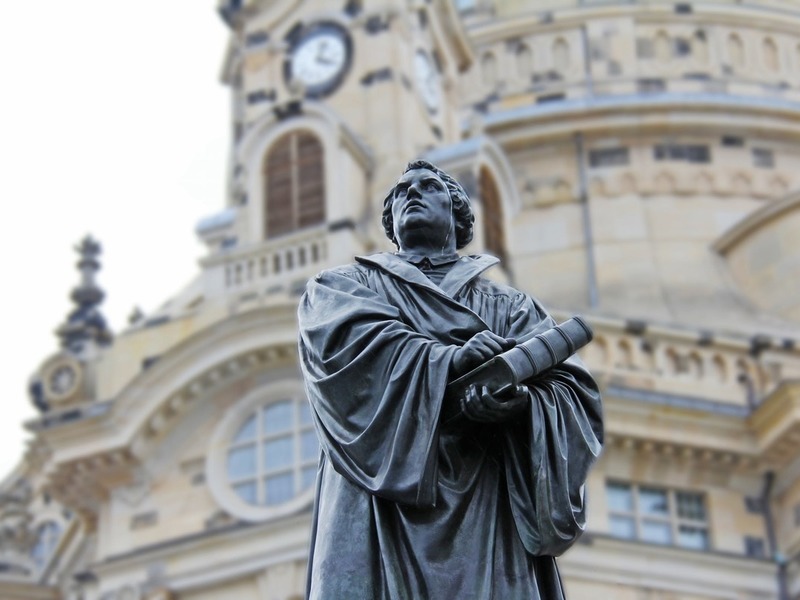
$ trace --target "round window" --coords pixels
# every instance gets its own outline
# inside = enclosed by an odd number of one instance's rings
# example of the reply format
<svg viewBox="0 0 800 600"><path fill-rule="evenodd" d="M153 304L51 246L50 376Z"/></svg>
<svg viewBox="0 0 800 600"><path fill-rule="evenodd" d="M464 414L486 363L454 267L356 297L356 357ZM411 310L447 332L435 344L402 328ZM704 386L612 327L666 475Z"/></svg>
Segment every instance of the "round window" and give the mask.
<svg viewBox="0 0 800 600"><path fill-rule="evenodd" d="M207 479L210 490L216 501L230 514L243 519L256 521L288 514L307 506L312 501L320 450L309 405L300 381L285 380L254 389L227 411L213 433L207 459Z"/></svg>
<svg viewBox="0 0 800 600"><path fill-rule="evenodd" d="M319 452L319 447L308 404L305 400L290 399L271 403L258 408L244 423L233 438L227 452L226 473L228 482L238 496L246 503L259 506L275 506L289 501L313 485L315 478Z"/></svg>

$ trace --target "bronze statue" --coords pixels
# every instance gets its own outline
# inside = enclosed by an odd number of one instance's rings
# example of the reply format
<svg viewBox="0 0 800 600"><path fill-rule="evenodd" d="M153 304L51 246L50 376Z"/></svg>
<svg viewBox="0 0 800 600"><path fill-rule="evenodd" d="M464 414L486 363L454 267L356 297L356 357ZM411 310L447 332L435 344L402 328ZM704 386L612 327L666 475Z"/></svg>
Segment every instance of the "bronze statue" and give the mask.
<svg viewBox="0 0 800 600"><path fill-rule="evenodd" d="M412 162L384 201L383 226L399 251L355 258L355 263L325 271L310 280L299 307L301 364L323 453L318 476L307 593L311 599L562 599L563 593L555 561L582 533L585 519L584 484L589 469L600 452L602 440L601 401L595 382L575 355L533 377L498 389L469 380L464 388L447 386L486 362L552 328L556 323L534 299L516 289L487 280L480 274L499 261L491 256L459 256L456 251L472 240L473 215L468 196L454 179L428 162Z"/></svg>

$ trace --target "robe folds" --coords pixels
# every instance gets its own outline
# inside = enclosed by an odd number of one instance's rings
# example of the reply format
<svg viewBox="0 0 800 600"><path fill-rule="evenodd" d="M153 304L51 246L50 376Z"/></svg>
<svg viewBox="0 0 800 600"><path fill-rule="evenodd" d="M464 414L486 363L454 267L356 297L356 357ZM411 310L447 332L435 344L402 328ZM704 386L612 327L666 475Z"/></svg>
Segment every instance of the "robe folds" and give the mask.
<svg viewBox="0 0 800 600"><path fill-rule="evenodd" d="M522 341L556 324L532 297L480 276L498 260L487 256L462 256L438 286L412 265L388 252L355 259L356 263L322 272L309 282L299 307L301 365L321 447L310 554L307 595L312 599L392 599L560 600L563 593L554 557L568 549L585 528L584 487L588 470L601 451L602 427L600 397L594 381L576 356L527 384L530 401L526 411L508 422L493 425L440 417L452 354L475 334L486 329Z"/></svg>

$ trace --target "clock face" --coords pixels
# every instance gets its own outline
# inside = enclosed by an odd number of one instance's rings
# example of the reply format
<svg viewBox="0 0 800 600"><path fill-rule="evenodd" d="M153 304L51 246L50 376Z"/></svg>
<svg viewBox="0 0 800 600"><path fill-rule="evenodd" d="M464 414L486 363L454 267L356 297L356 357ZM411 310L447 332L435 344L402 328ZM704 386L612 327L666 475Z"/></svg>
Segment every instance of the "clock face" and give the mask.
<svg viewBox="0 0 800 600"><path fill-rule="evenodd" d="M51 375L49 384L52 391L58 395L66 395L72 388L77 378L77 375L73 367L69 365L64 365L56 368Z"/></svg>
<svg viewBox="0 0 800 600"><path fill-rule="evenodd" d="M59 354L48 361L41 371L45 394L48 400L58 404L66 402L75 395L81 385L82 377L80 364L72 357Z"/></svg>
<svg viewBox="0 0 800 600"><path fill-rule="evenodd" d="M312 97L320 97L331 93L342 81L350 65L351 43L348 33L340 26L330 23L320 23L308 29L293 46L285 68L286 82L298 81L305 86L306 95Z"/></svg>
<svg viewBox="0 0 800 600"><path fill-rule="evenodd" d="M441 93L438 74L432 61L426 52L420 50L415 54L414 63L416 81L419 91L424 102L429 111L433 113L437 111L439 107L441 99Z"/></svg>

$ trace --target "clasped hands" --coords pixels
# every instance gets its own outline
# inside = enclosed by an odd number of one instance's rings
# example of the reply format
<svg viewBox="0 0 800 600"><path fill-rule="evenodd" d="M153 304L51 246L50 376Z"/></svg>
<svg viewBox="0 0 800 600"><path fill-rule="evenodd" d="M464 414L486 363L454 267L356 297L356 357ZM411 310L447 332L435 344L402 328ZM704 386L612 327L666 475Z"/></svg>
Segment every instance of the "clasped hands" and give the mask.
<svg viewBox="0 0 800 600"><path fill-rule="evenodd" d="M528 405L528 391L526 386L519 385L512 394L504 394L502 398L497 397L485 386L470 385L464 396L458 399L460 411L468 420L485 423L494 423L506 421L523 411ZM489 331L482 331L475 335L456 351L452 359L451 370L455 376L461 376L492 358L516 346L516 340L502 337Z"/></svg>

